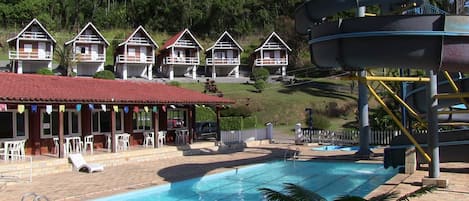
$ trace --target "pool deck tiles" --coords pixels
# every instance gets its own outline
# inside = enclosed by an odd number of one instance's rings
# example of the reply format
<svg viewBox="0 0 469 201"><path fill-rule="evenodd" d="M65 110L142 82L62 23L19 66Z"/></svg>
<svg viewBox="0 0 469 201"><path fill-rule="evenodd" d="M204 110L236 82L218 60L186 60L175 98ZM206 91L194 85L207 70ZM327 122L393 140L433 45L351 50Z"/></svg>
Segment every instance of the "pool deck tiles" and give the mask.
<svg viewBox="0 0 469 201"><path fill-rule="evenodd" d="M35 176L32 183L18 183L10 185L0 185L0 200L21 200L21 196L26 193L31 192L46 196L51 200L87 200L157 185L235 169L235 167L262 162L274 159L283 159L285 149L298 147L285 143L265 145L258 145L246 148L242 152L224 153L215 153L185 156L177 156L151 161L135 162L122 165L105 167L104 172L90 174L75 172L67 172ZM454 164L443 164L448 166L447 170L455 169L464 171L460 173L448 172L442 172L440 177L449 179L450 184L447 189L439 189L432 193L426 194L418 198L414 198L410 200L424 200L428 201L439 200L469 200L469 163L456 163ZM415 190L423 177L427 175L426 171L418 171L412 175L398 174L383 185L373 191L368 197L391 191L397 191L402 195ZM301 149L300 159L305 160L311 159L332 160L345 160L362 161L352 156L354 152L340 151L313 151L310 146L297 146ZM379 156L370 162L382 160ZM379 148L375 153L380 153Z"/></svg>

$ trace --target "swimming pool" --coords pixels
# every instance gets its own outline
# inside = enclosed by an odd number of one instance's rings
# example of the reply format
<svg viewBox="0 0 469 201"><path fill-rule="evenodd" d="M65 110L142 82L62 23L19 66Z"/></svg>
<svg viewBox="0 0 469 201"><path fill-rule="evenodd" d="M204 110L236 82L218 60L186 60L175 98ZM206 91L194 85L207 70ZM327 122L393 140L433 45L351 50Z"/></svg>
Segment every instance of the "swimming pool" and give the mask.
<svg viewBox="0 0 469 201"><path fill-rule="evenodd" d="M257 189L265 187L281 191L283 183L295 183L312 190L331 201L338 196L343 195L351 195L364 196L383 183L395 175L398 171L391 168L385 170L382 164L355 163L351 162L285 161L273 161L249 166L221 173L148 188L98 199L94 201L141 201L206 200L206 201L221 200L225 201L232 200L263 200L263 196Z"/></svg>

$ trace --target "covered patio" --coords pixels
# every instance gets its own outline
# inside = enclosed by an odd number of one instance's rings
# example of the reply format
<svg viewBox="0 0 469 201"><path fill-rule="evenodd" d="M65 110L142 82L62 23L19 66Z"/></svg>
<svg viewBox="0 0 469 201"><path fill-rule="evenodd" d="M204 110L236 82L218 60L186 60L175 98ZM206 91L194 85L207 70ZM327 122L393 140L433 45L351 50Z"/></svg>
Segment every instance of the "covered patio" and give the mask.
<svg viewBox="0 0 469 201"><path fill-rule="evenodd" d="M0 73L0 141L2 145L6 145L10 142L24 142L23 148L14 153L10 147L2 146L1 159L13 160L13 155L39 155L56 156L60 158L66 157L67 153L76 152L92 153L91 149L101 151L116 152L134 148L155 148L165 143L181 145L193 142L194 137L195 111L196 105L216 105L218 118L221 105L232 104L230 100L168 85L153 82L91 79L87 78L34 75L6 73Z"/></svg>

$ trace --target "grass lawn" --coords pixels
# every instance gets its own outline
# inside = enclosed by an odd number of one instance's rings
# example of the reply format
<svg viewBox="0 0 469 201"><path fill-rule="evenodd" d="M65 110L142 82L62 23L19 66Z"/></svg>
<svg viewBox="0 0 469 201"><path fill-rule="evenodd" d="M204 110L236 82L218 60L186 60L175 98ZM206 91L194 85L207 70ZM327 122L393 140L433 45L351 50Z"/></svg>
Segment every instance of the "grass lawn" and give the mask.
<svg viewBox="0 0 469 201"><path fill-rule="evenodd" d="M341 114L329 114L337 109L347 106L353 105L356 109L356 94L342 91L349 88L350 81L346 81L331 79L312 79L310 80L305 80L304 83L288 87L278 83L270 83L262 93L255 92L255 88L250 84L242 83L238 84L226 83L217 83L218 89L222 91L225 97L236 101L235 107L241 105L247 106L257 117L259 123L263 124L271 121L275 126L284 126L291 129L297 123L302 123L304 126L305 118L305 108L313 108L313 120L317 115L324 116L331 124L330 129L339 129L350 122L355 120L354 109L350 108L347 113ZM202 92L204 88L204 83L181 83L182 87ZM325 109L331 106L338 107L334 109ZM342 90L335 90L340 87ZM330 115L323 114L327 113Z"/></svg>

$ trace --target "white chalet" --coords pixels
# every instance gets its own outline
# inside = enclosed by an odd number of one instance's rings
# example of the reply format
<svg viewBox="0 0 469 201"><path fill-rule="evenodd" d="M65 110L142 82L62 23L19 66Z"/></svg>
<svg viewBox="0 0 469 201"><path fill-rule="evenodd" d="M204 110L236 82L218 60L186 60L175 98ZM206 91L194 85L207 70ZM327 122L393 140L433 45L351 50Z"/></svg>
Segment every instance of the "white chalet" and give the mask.
<svg viewBox="0 0 469 201"><path fill-rule="evenodd" d="M220 74L228 76L233 76L238 79L239 75L240 55L243 49L233 38L229 33L225 31L218 39L215 44L206 50L206 65L211 67L211 74L212 78L216 78L217 74Z"/></svg>
<svg viewBox="0 0 469 201"><path fill-rule="evenodd" d="M65 43L66 48L71 46L71 58L74 63L73 70L79 76L93 76L96 72L104 70L104 65L106 58L106 49L109 45L109 43L91 22L90 22L71 40Z"/></svg>
<svg viewBox="0 0 469 201"><path fill-rule="evenodd" d="M44 27L37 19L33 19L26 27L15 36L7 40L10 48L9 54L9 58L12 72L15 72L19 74L26 73L34 73L38 70L42 68L48 68L52 70L52 63L54 48L56 41Z"/></svg>
<svg viewBox="0 0 469 201"><path fill-rule="evenodd" d="M291 50L289 46L273 31L268 38L254 51L254 60L253 67L263 67L267 69L271 72L280 72L282 76L286 76L286 68L288 65L288 54Z"/></svg>
<svg viewBox="0 0 469 201"><path fill-rule="evenodd" d="M149 33L140 25L125 41L118 45L115 56L115 64L116 72L120 74L123 80L128 79L128 77L141 77L146 78L151 81L153 77L153 65L155 62L155 52L158 47L157 43L153 40Z"/></svg>

